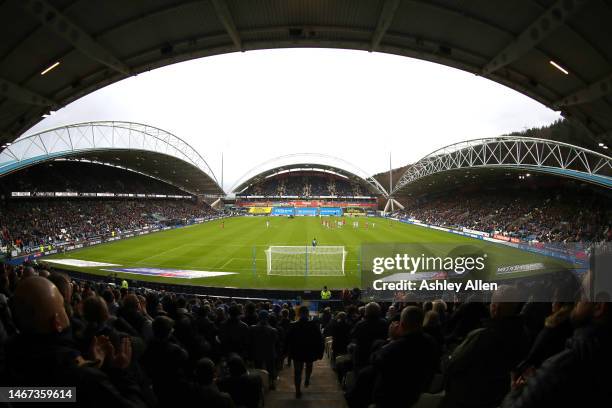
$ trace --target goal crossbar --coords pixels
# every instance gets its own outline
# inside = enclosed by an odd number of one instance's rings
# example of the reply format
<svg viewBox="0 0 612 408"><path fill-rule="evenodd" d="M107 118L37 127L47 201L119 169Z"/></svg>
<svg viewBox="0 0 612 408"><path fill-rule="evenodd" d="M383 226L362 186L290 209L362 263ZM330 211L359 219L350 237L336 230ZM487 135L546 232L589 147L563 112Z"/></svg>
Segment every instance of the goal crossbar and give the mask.
<svg viewBox="0 0 612 408"><path fill-rule="evenodd" d="M347 252L344 246L271 246L266 250L267 270L267 275L290 276L344 276L345 272L345 263Z"/></svg>

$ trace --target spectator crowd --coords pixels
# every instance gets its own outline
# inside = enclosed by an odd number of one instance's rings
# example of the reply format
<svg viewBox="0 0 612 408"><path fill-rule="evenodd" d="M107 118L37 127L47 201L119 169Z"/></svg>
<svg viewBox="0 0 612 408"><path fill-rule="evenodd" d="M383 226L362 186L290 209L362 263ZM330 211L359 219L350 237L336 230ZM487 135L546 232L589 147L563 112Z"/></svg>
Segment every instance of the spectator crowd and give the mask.
<svg viewBox="0 0 612 408"><path fill-rule="evenodd" d="M499 234L522 239L529 241L534 240L541 242L593 242L612 241L612 209L609 205L610 198L589 194L569 196L553 192L514 191L504 192L499 191L494 194L486 192L467 194L459 198L455 195L446 195L424 201L410 203L404 210L398 211L393 215L402 218L412 218L428 224L452 228L466 228L493 234Z"/></svg>
<svg viewBox="0 0 612 408"><path fill-rule="evenodd" d="M610 366L612 362L612 317L609 299L599 295L592 301L574 287L555 288L551 303L516 303L516 287L501 285L487 302L469 300L447 302L440 300L421 303L363 303L354 298L333 312L328 306L313 316L307 307L283 303L192 296L72 279L65 274L34 265L3 266L0 277L0 383L6 386L77 386L77 405L107 407L114 406L145 407L187 406L216 407L262 407L266 392L273 392L278 374L291 361L294 373L296 399L307 393L313 361L323 358L323 338L329 343L329 355L350 407L584 407L608 406L612 398Z"/></svg>
<svg viewBox="0 0 612 408"><path fill-rule="evenodd" d="M23 169L18 172L4 176L0 188L0 194L9 197L12 192L46 192L117 193L160 194L171 195L185 195L184 191L168 183L134 172L115 167L79 161L54 161Z"/></svg>
<svg viewBox="0 0 612 408"><path fill-rule="evenodd" d="M305 366L306 374L303 383L307 388L312 368L312 363L323 356L323 340L319 325L309 320L309 308L268 302L253 302L190 296L141 288L132 289L126 284L100 283L72 279L62 272L49 271L38 265L28 264L15 267L3 264L0 273L0 383L7 386L76 386L79 404L83 406L113 407L118 406L145 407L195 406L208 407L259 407L263 402L264 393L275 388L277 373L286 357L290 357L300 377Z"/></svg>
<svg viewBox="0 0 612 408"><path fill-rule="evenodd" d="M280 175L266 179L249 187L249 188L240 194L244 196L262 196L266 197L281 196L288 196L304 198L320 197L322 196L327 197L331 196L338 197L352 197L369 195L358 183L346 180L338 176L330 174L302 173L298 172L294 173Z"/></svg>
<svg viewBox="0 0 612 408"><path fill-rule="evenodd" d="M180 223L190 219L212 217L216 212L206 204L184 199L167 199L163 200L153 199L137 200L115 199L79 199L73 200L51 199L35 199L31 200L8 200L0 209L2 216L0 220L0 247L15 247L21 250L25 248L52 245L62 242L73 241L80 241L95 237L109 236L166 223Z"/></svg>

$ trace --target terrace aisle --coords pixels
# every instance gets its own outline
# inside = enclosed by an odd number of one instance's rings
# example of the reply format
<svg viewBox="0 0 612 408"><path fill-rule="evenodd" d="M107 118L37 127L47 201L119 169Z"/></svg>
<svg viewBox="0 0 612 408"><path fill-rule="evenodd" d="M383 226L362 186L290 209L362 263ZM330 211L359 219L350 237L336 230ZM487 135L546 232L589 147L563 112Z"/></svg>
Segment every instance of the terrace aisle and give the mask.
<svg viewBox="0 0 612 408"><path fill-rule="evenodd" d="M313 373L309 388L302 388L302 395L301 399L296 399L293 384L293 367L284 367L280 374L276 390L270 392L266 395L265 406L267 408L346 408L347 406L341 389L337 381L335 372L333 371L327 358L325 358L314 363Z"/></svg>

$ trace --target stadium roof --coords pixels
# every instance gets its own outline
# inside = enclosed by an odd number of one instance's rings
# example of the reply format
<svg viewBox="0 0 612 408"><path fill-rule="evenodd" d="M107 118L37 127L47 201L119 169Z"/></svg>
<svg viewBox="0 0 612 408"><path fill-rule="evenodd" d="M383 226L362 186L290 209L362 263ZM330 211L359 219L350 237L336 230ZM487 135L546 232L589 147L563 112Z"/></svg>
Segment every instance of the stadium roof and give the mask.
<svg viewBox="0 0 612 408"><path fill-rule="evenodd" d="M183 140L161 129L141 124L126 122L88 122L51 129L22 138L10 145L0 152L0 177L30 166L55 160L82 160L119 167L153 177L173 185L193 194L202 195L219 195L224 194L214 174L202 156Z"/></svg>
<svg viewBox="0 0 612 408"><path fill-rule="evenodd" d="M609 45L612 29L612 8L606 0L516 0L504 2L485 0L463 1L439 0L335 0L331 1L239 0L180 1L174 0L127 1L54 0L0 0L0 143L11 142L40 120L42 115L59 108L95 90L127 77L159 67L190 59L230 52L289 47L330 47L390 53L428 60L467 71L506 85L585 125L593 139L585 142L588 146L612 140L612 49Z"/></svg>
<svg viewBox="0 0 612 408"><path fill-rule="evenodd" d="M394 194L400 199L405 197L420 198L427 195L448 194L458 190L487 190L500 191L499 186L503 186L504 190L509 191L516 186L535 189L540 187L576 185L587 186L590 191L610 191L605 186L591 183L582 179L563 177L555 174L538 172L517 168L505 168L499 167L493 168L478 167L474 168L460 168L438 173L417 180Z"/></svg>
<svg viewBox="0 0 612 408"><path fill-rule="evenodd" d="M530 172L546 173L561 177L577 179L612 189L612 158L603 154L577 146L556 141L536 138L512 136L500 136L502 137L476 139L455 143L437 150L424 157L415 163L408 166L394 187L392 194L402 190L413 189L416 182L422 179L427 179L434 175L460 169L474 170L478 168L490 169L495 168L515 170Z"/></svg>
<svg viewBox="0 0 612 408"><path fill-rule="evenodd" d="M332 173L347 178L364 186L373 194L387 196L387 192L378 181L356 166L342 159L327 155L308 153L301 153L277 157L267 161L251 169L240 178L231 189L232 193L239 194L250 186L274 175L291 171L319 171Z"/></svg>

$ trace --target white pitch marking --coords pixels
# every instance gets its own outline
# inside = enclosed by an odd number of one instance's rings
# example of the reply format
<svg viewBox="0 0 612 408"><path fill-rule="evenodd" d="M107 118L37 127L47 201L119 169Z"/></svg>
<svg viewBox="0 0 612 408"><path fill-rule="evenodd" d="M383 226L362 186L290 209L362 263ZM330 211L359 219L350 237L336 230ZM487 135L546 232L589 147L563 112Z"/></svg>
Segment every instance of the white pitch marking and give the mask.
<svg viewBox="0 0 612 408"><path fill-rule="evenodd" d="M83 260L75 259L45 259L44 262L54 263L71 266L82 267L101 267L116 266L120 266L119 264L107 263L92 261Z"/></svg>
<svg viewBox="0 0 612 408"><path fill-rule="evenodd" d="M219 269L223 269L230 263L235 259L233 258L231 258L227 260Z"/></svg>

